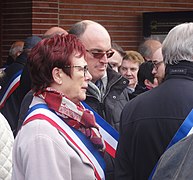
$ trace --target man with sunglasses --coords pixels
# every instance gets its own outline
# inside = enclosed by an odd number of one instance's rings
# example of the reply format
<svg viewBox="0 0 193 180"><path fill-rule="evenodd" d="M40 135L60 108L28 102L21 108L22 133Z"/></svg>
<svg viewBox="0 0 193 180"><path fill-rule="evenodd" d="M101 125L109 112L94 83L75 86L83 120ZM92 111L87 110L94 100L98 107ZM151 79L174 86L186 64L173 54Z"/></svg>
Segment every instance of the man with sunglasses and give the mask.
<svg viewBox="0 0 193 180"><path fill-rule="evenodd" d="M87 50L86 59L88 66L88 70L92 77L92 82L89 82L89 86L87 92L87 96L85 102L117 130L119 131L119 127L120 117L122 110L124 106L129 100L128 94L126 88L128 84L128 80L123 77L108 66L108 60L114 53L111 48L111 39L109 34L107 30L100 24L96 22L88 20L84 20L73 25L69 31L70 34L75 34L82 42ZM105 153L106 169L106 180L114 180L114 159L109 156ZM99 83L100 87L97 87Z"/></svg>

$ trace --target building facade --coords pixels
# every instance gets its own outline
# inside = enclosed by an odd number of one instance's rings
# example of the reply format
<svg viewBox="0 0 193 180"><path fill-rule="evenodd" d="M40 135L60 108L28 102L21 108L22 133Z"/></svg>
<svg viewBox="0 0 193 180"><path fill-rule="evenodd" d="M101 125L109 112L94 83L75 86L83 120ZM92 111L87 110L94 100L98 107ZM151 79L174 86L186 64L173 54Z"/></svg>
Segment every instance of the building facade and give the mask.
<svg viewBox="0 0 193 180"><path fill-rule="evenodd" d="M193 8L193 0L161 0L157 1L149 0L46 0L2 0L0 8L0 16L1 20L0 27L0 56L1 54L0 65L5 61L8 54L8 51L12 43L17 40L23 40L27 37L33 35L37 35L41 36L47 29L53 26L59 26L67 30L76 22L81 20L88 19L99 22L107 28L113 40L123 47L124 50L137 50L139 44L143 39L143 12L162 12L185 11L191 11Z"/></svg>

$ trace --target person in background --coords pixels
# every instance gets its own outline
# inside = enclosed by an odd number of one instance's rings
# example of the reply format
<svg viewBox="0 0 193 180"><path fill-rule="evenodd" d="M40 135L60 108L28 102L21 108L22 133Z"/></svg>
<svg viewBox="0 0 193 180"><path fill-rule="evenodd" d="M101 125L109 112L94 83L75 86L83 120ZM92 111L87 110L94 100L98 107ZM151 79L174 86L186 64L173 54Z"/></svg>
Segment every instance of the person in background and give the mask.
<svg viewBox="0 0 193 180"><path fill-rule="evenodd" d="M192 109L193 105L193 95L192 91L193 87L193 30L193 23L183 23L172 28L166 37L162 44L163 59L166 67L165 80L157 87L138 96L129 102L127 104L122 112L120 131L120 137L116 157L115 174L116 180L128 179L137 180L141 180L148 179L159 158L166 149L176 132Z"/></svg>
<svg viewBox="0 0 193 180"><path fill-rule="evenodd" d="M50 28L42 35L43 40L45 38L49 38L57 34L66 34L67 36L68 32L67 31L60 27L54 26Z"/></svg>
<svg viewBox="0 0 193 180"><path fill-rule="evenodd" d="M163 60L162 49L163 48L160 48L156 50L154 54L154 57L156 57L156 61L155 59L153 60L152 61L154 65L154 68L152 72L153 73L155 78L157 78L158 82L158 84L160 84L164 81L165 75L165 65Z"/></svg>
<svg viewBox="0 0 193 180"><path fill-rule="evenodd" d="M139 53L144 57L145 61L152 61L154 63L155 67L152 73L153 73L158 80L159 85L164 80L165 74L165 66L163 62L162 47L162 45L160 41L152 39L147 39L142 43L140 44L139 49Z"/></svg>
<svg viewBox="0 0 193 180"><path fill-rule="evenodd" d="M31 89L31 78L30 78L28 69L27 64L26 64L23 71L21 75L20 92L20 101L21 103L24 97ZM65 30L60 27L54 27L56 26L49 28L42 36L43 40L45 38L49 38L57 34L68 34L66 30Z"/></svg>
<svg viewBox="0 0 193 180"><path fill-rule="evenodd" d="M126 54L124 50L123 51L122 47L117 44L118 43L112 42L111 46L113 51L114 51L114 52L113 56L108 59L109 63L109 64L113 70L115 70L117 73L120 66L121 66L122 62L123 59Z"/></svg>
<svg viewBox="0 0 193 180"><path fill-rule="evenodd" d="M86 94L86 98L85 102L96 112L114 128L119 131L120 120L121 112L125 105L129 100L127 89L128 80L123 77L118 73L113 70L108 66L108 62L109 58L113 56L114 52L111 47L111 39L109 34L107 30L100 24L96 22L89 20L84 20L74 24L69 30L69 34L75 34L82 42L86 49L86 56L85 58L88 64L88 69L92 77L92 81L88 83L88 88ZM106 168L105 175L106 180L114 180L114 158L112 158L105 152L104 156L106 164Z"/></svg>
<svg viewBox="0 0 193 180"><path fill-rule="evenodd" d="M14 62L19 55L23 52L24 42L25 41L15 41L11 46L9 51L9 55L6 62L3 66L5 68Z"/></svg>
<svg viewBox="0 0 193 180"><path fill-rule="evenodd" d="M138 51L143 57L145 61L149 61L150 60L152 61L157 59L156 55L153 54L157 51L156 50L162 47L162 43L160 41L153 39L147 39L143 41L139 46Z"/></svg>
<svg viewBox="0 0 193 180"><path fill-rule="evenodd" d="M127 89L131 100L132 93L134 92L138 82L137 74L139 69L139 67L144 61L143 57L136 51L126 51L126 55L123 59L122 63L119 69L120 74L129 80L129 83Z"/></svg>
<svg viewBox="0 0 193 180"><path fill-rule="evenodd" d="M139 70L137 75L138 81L138 83L135 89L135 91L132 95L135 97L140 94L158 86L158 82L157 78L155 78L152 72L154 68L154 65L152 61L147 61L143 62L139 67Z"/></svg>
<svg viewBox="0 0 193 180"><path fill-rule="evenodd" d="M49 180L59 179L78 180L89 180L104 179L104 173L99 164L95 159L97 157L103 160L102 154L105 150L104 142L99 132L99 127L92 112L84 108L80 101L85 100L88 84L92 77L88 71L87 64L85 60L86 52L85 48L77 37L73 35L58 34L50 38L46 38L36 45L31 52L29 59L29 70L31 75L33 95L33 99L27 116L22 127L19 131L14 142L13 153L13 167L12 180L40 180L44 179Z"/></svg>
<svg viewBox="0 0 193 180"><path fill-rule="evenodd" d="M1 85L0 94L0 112L4 115L8 122L15 136L16 131L19 117L20 103L19 97L20 95L20 89L19 87L21 74L25 65L27 61L27 58L31 50L41 39L40 37L36 36L30 36L25 39L24 48L23 52L17 57L15 61L4 70L4 75L0 80L0 87Z"/></svg>
<svg viewBox="0 0 193 180"><path fill-rule="evenodd" d="M7 121L4 116L0 113L0 179L3 180L11 180L12 168L12 151L14 139L14 137L10 127Z"/></svg>

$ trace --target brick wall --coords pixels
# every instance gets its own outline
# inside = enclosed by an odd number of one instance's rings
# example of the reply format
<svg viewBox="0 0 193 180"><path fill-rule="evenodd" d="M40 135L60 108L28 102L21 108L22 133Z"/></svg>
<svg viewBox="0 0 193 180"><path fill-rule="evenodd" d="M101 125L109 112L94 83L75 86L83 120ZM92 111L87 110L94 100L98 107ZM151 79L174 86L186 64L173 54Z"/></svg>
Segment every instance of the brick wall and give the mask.
<svg viewBox="0 0 193 180"><path fill-rule="evenodd" d="M12 43L17 40L23 40L28 36L32 34L32 15L31 11L32 7L32 4L30 0L13 0L15 1L9 0L3 0L3 2L1 2L2 11L1 12L1 37L2 35L1 44L2 44L1 49L1 57L4 62L7 56L8 52L8 51Z"/></svg>
<svg viewBox="0 0 193 180"><path fill-rule="evenodd" d="M24 39L30 35L41 35L49 28L53 26L60 26L67 30L69 29L72 24L80 20L87 19L95 20L103 25L108 29L113 41L118 43L126 50L136 50L142 38L142 13L145 12L184 11L189 11L193 9L193 4L192 0L161 0L157 1L149 0L31 0L4 0L0 2L2 7L1 16L1 36L0 40L1 46L0 54L1 52L2 61L5 61L9 48L12 42L18 39Z"/></svg>

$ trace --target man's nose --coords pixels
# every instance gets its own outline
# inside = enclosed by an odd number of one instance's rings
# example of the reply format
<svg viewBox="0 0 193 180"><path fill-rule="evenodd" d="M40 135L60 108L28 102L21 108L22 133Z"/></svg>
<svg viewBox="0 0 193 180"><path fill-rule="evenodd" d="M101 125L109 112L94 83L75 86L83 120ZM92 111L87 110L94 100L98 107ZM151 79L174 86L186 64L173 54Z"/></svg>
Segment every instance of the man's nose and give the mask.
<svg viewBox="0 0 193 180"><path fill-rule="evenodd" d="M88 80L91 81L92 80L92 76L89 71L86 71L85 77L87 81Z"/></svg>
<svg viewBox="0 0 193 180"><path fill-rule="evenodd" d="M109 63L108 62L108 59L106 54L104 54L104 55L99 61L105 64Z"/></svg>
<svg viewBox="0 0 193 180"><path fill-rule="evenodd" d="M128 68L126 71L126 75L131 75L131 70Z"/></svg>
<svg viewBox="0 0 193 180"><path fill-rule="evenodd" d="M156 74L157 73L157 69L154 67L152 71L152 74Z"/></svg>

